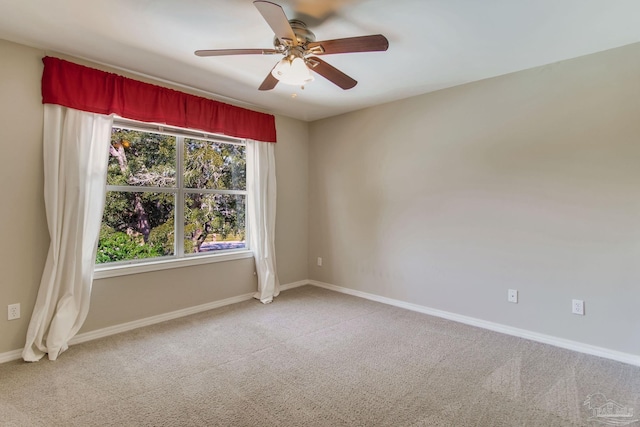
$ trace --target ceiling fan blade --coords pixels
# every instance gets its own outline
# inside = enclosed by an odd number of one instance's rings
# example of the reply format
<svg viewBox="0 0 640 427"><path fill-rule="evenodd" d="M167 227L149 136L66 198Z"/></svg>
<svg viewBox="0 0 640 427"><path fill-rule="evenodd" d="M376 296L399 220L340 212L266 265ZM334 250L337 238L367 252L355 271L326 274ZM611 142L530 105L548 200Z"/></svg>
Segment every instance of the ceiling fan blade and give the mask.
<svg viewBox="0 0 640 427"><path fill-rule="evenodd" d="M262 83L259 88L260 91L265 91L274 89L278 82L278 79L275 78L270 71L269 73Z"/></svg>
<svg viewBox="0 0 640 427"><path fill-rule="evenodd" d="M215 49L211 50L198 50L194 52L196 56L204 57L215 56L238 55L245 55L256 54L267 55L281 53L274 49Z"/></svg>
<svg viewBox="0 0 640 427"><path fill-rule="evenodd" d="M307 63L310 69L314 71L338 86L345 90L353 88L358 82L342 72L319 58L315 57L311 58L307 58Z"/></svg>
<svg viewBox="0 0 640 427"><path fill-rule="evenodd" d="M255 0L253 3L272 29L278 39L284 44L295 46L298 44L295 34L281 6L271 2L262 0Z"/></svg>
<svg viewBox="0 0 640 427"><path fill-rule="evenodd" d="M333 54L359 52L384 51L388 49L389 43L385 36L379 34L377 35L372 35L346 38L320 41L308 43L307 47L312 53L317 55L326 54Z"/></svg>

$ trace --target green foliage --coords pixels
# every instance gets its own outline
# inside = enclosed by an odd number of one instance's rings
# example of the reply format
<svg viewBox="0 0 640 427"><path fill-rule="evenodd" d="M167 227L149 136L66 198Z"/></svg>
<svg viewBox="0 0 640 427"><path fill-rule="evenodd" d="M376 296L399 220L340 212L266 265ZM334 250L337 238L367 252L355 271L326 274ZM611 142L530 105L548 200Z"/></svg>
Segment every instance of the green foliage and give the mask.
<svg viewBox="0 0 640 427"><path fill-rule="evenodd" d="M161 252L164 255L172 255L174 252L174 239L175 235L174 218L172 217L161 225L154 227L151 231L149 237L149 244L155 247L157 251Z"/></svg>
<svg viewBox="0 0 640 427"><path fill-rule="evenodd" d="M245 229L245 196L241 195L195 193L197 194L187 194L185 198L185 253L193 252L199 249L197 242L212 241L222 241L229 240L233 236L241 237L244 241ZM189 252L186 251L189 246Z"/></svg>
<svg viewBox="0 0 640 427"><path fill-rule="evenodd" d="M162 193L140 192L123 192L111 191L107 193L105 207L103 217L103 223L119 231L133 230L140 233L144 231L139 228L140 213L135 208L138 202L149 224L152 229L166 223L169 220L173 221L174 197L172 194Z"/></svg>
<svg viewBox="0 0 640 427"><path fill-rule="evenodd" d="M127 161L123 165L113 151L109 159L108 176L107 181L109 185L128 185L164 187L175 187L176 163L176 148L175 137L171 136L130 130L118 128L112 128L111 144L114 149L123 151Z"/></svg>
<svg viewBox="0 0 640 427"><path fill-rule="evenodd" d="M245 147L241 145L215 143L201 140L185 139L184 152L185 165L184 180L186 188L242 190L246 189L246 170Z"/></svg>
<svg viewBox="0 0 640 427"><path fill-rule="evenodd" d="M123 232L118 232L107 226L103 225L101 229L96 261L96 263L104 263L135 259L150 258L164 255L158 247L144 244L142 237L131 236Z"/></svg>

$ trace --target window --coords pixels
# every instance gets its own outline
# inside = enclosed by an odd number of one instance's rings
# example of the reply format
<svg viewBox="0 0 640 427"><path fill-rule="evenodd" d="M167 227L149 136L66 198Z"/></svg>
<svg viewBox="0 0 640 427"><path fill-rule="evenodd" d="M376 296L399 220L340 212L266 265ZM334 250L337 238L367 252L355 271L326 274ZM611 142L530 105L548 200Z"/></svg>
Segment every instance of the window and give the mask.
<svg viewBox="0 0 640 427"><path fill-rule="evenodd" d="M126 121L115 121L112 130L105 205L96 260L97 264L112 263L125 264L138 263L150 259L171 259L202 256L206 254L246 250L246 166L245 145L239 140L189 131Z"/></svg>

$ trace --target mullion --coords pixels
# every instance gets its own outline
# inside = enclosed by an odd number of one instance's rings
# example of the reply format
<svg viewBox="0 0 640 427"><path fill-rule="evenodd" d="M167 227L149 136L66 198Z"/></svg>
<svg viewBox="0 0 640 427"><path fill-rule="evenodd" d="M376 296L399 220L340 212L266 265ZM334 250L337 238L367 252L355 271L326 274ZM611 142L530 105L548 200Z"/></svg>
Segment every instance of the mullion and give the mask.
<svg viewBox="0 0 640 427"><path fill-rule="evenodd" d="M178 191L176 198L176 207L174 213L174 230L175 234L174 243L174 249L178 257L184 257L184 225L185 219L184 212L185 194L183 186L184 186L184 137L180 136L176 136L176 183Z"/></svg>
<svg viewBox="0 0 640 427"><path fill-rule="evenodd" d="M218 194L241 195L246 195L248 191L244 190L230 190L208 189L198 189L186 188L182 191L187 194Z"/></svg>
<svg viewBox="0 0 640 427"><path fill-rule="evenodd" d="M149 192L154 193L177 193L179 188L171 187L149 187L121 186L107 185L106 188L107 191L118 192L135 192L145 193Z"/></svg>

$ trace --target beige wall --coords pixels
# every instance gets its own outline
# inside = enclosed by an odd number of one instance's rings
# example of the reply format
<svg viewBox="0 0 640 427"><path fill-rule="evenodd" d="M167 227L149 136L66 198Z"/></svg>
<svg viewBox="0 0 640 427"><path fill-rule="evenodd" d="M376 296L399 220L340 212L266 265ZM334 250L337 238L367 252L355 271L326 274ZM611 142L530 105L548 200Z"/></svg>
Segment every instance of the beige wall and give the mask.
<svg viewBox="0 0 640 427"><path fill-rule="evenodd" d="M42 130L43 110L40 93L40 81L42 73L42 52L0 40L0 142L2 149L2 165L0 172L2 179L2 201L0 209L0 226L2 230L0 244L0 353L24 347L27 328L48 249L49 238L44 209L43 188ZM7 321L7 304L21 303L21 319Z"/></svg>
<svg viewBox="0 0 640 427"><path fill-rule="evenodd" d="M311 279L446 311L640 356L640 154L640 43L605 52L482 81L315 122L310 125L309 183L309 271ZM586 317L570 314L571 298L586 300ZM507 288L520 290L520 304L506 303ZM315 266L318 255L325 259L322 267Z"/></svg>
<svg viewBox="0 0 640 427"><path fill-rule="evenodd" d="M277 231L275 241L279 280L282 285L308 279L307 259L308 255L308 123L297 120L276 115L276 123L278 135L278 142L276 146L277 214L276 227Z"/></svg>
<svg viewBox="0 0 640 427"><path fill-rule="evenodd" d="M2 239L0 243L2 275L0 286L0 354L19 349L23 346L48 247L48 234L44 212L42 150L42 109L40 91L43 51L0 40L0 137L3 153L3 201L0 216ZM81 332L86 332L256 291L256 283L252 259L240 260L96 280L93 288L90 312ZM306 123L276 116L278 139L276 153L278 192L276 235L278 273L282 284L305 280L307 276L307 164L308 131ZM21 302L22 318L14 321L6 321L6 305Z"/></svg>

